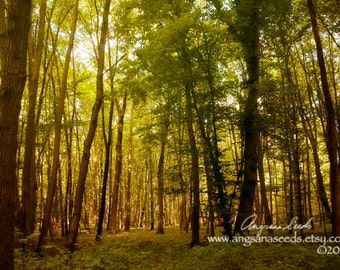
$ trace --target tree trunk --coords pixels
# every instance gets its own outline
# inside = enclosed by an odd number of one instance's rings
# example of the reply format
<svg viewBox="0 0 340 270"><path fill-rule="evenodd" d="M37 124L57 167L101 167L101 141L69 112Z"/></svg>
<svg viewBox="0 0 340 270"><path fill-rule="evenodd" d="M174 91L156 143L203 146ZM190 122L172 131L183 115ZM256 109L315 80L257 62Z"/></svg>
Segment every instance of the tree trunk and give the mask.
<svg viewBox="0 0 340 270"><path fill-rule="evenodd" d="M248 91L248 96L245 104L243 126L245 144L244 142L244 180L241 189L240 201L237 218L235 226L234 233L241 232L241 226L246 218L252 215L254 198L255 198L255 191L257 180L257 166L258 164L257 149L259 138L259 133L257 121L258 115L257 100L259 96L259 91L258 87L259 79L259 21L258 16L259 5L258 0L247 1L250 3L245 5L243 0L241 0L239 5L241 10L239 11L240 19L245 20L247 25L243 28L244 36L240 37L244 47L245 55L245 59L247 67L248 79L247 83ZM244 7L248 7L247 12L241 12Z"/></svg>
<svg viewBox="0 0 340 270"><path fill-rule="evenodd" d="M258 167L259 173L260 187L261 205L264 210L264 215L265 225L269 225L268 226L273 224L273 220L271 211L270 211L268 203L266 187L265 182L264 168L263 161L263 156L264 154L263 149L261 145L259 145L258 152L259 159L258 160ZM273 236L273 231L272 229L268 229L269 234Z"/></svg>
<svg viewBox="0 0 340 270"><path fill-rule="evenodd" d="M186 120L189 143L189 145L191 160L191 164L190 181L192 188L192 194L191 223L192 237L190 246L199 245L200 241L200 226L199 222L200 208L200 198L199 189L200 185L199 180L199 156L197 147L196 142L196 138L194 128L194 118L193 111L194 107L192 94L194 89L191 62L186 48L186 44L183 44L181 53L179 55L183 67L183 71L188 78L184 81L185 98L186 106L185 104Z"/></svg>
<svg viewBox="0 0 340 270"><path fill-rule="evenodd" d="M187 121L187 125L189 140L191 159L191 173L190 178L192 185L193 202L192 206L191 217L191 225L192 233L191 246L198 245L200 242L200 237L199 232L200 228L199 223L200 203L199 192L199 163L198 150L196 144L196 140L194 132L193 123L192 104L189 86L185 86L186 103Z"/></svg>
<svg viewBox="0 0 340 270"><path fill-rule="evenodd" d="M204 164L205 168L207 185L208 199L208 218L207 235L214 236L215 234L215 217L214 213L216 201L215 200L215 195L213 187L213 176L210 164L210 160L207 154L204 154Z"/></svg>
<svg viewBox="0 0 340 270"><path fill-rule="evenodd" d="M307 113L303 111L301 104L300 106L301 110L300 108L302 122L304 130L306 135L309 140L311 146L313 159L314 161L315 174L317 185L317 191L319 199L325 211L327 217L331 220L331 211L328 200L324 185L323 176L321 171L321 167L320 160L318 152L318 142L316 136L316 130L314 133L310 121L307 116Z"/></svg>
<svg viewBox="0 0 340 270"><path fill-rule="evenodd" d="M66 178L67 178L65 193L64 210L64 222L63 226L64 226L65 235L68 235L70 227L69 228L70 223L72 210L73 200L72 196L73 192L73 180L72 159L72 142L73 132L73 128L72 126L69 130L65 129L65 134L67 157L67 174ZM73 121L73 116L72 119Z"/></svg>
<svg viewBox="0 0 340 270"><path fill-rule="evenodd" d="M323 49L319 32L317 21L316 12L314 7L313 0L307 0L309 10L313 33L316 45L317 55L321 78L322 88L326 108L327 133L325 138L327 147L330 164L330 179L331 191L332 213L332 236L340 236L340 185L338 157L338 146L336 121L336 117L333 103L329 87L323 52Z"/></svg>
<svg viewBox="0 0 340 270"><path fill-rule="evenodd" d="M293 190L294 213L294 217L298 217L298 224L304 224L303 210L302 201L301 178L300 162L299 159L300 155L299 144L300 146L299 136L297 128L297 122L294 114L292 121L293 121L292 126L293 129L290 136L290 146L292 155L291 158L292 158L290 166L291 166L290 170L292 171ZM303 230L300 230L301 236L303 236Z"/></svg>
<svg viewBox="0 0 340 270"><path fill-rule="evenodd" d="M165 155L165 148L167 140L168 131L169 123L169 119L165 119L165 123L162 123L161 130L161 150L159 159L157 175L158 189L157 191L158 205L159 210L158 215L158 220L157 233L159 234L163 234L164 232L164 207L163 203L164 199L164 182L163 175L164 171Z"/></svg>
<svg viewBox="0 0 340 270"><path fill-rule="evenodd" d="M115 101L119 119L118 118L117 132L116 153L115 166L115 170L113 188L112 196L111 215L110 220L111 218L111 224L113 233L118 233L118 202L119 190L122 172L122 157L123 159L122 152L123 133L124 121L125 111L126 109L127 93L125 93L123 99L123 103L121 106L116 96Z"/></svg>
<svg viewBox="0 0 340 270"><path fill-rule="evenodd" d="M71 28L65 60L60 91L58 99L59 101L57 109L54 130L55 133L54 144L53 158L51 175L49 181L43 220L39 239L37 248L36 252L40 252L44 243L46 237L50 228L53 203L56 192L57 183L57 179L59 164L60 145L61 133L62 119L64 111L64 106L67 87L68 75L69 68L73 46L77 23L78 17L78 6L79 0L75 0L74 5L74 9L73 20Z"/></svg>
<svg viewBox="0 0 340 270"><path fill-rule="evenodd" d="M6 38L4 42L5 45L1 60L0 95L0 194L0 269L4 269L9 270L14 269L14 239L15 217L15 208L18 201L16 167L17 140L21 100L24 89L27 76L26 73L28 42L28 38L31 21L31 9L32 3L28 0L11 0L7 2Z"/></svg>
<svg viewBox="0 0 340 270"><path fill-rule="evenodd" d="M177 139L178 143L178 147L174 150L177 154L178 178L179 177L181 191L180 212L180 230L184 230L184 231L188 232L188 227L187 206L187 184L184 179L183 174L183 164L182 160L183 142L184 129L183 131L181 127L178 127L178 137Z"/></svg>
<svg viewBox="0 0 340 270"><path fill-rule="evenodd" d="M35 52L33 52L32 35L30 41L31 46L30 47L31 51L30 56L30 75L28 83L29 97L29 105L27 115L27 124L25 134L25 149L22 180L22 193L23 223L24 233L25 237L33 233L35 226L35 220L37 200L37 196L36 192L37 188L35 161L35 138L36 140L35 114L40 70L42 55L45 29L46 1L41 1L40 10L38 38ZM35 56L33 60L33 55Z"/></svg>
<svg viewBox="0 0 340 270"><path fill-rule="evenodd" d="M105 122L104 107L102 107L102 119L103 133L105 149L105 162L104 167L103 180L101 196L100 210L99 213L97 231L96 236L96 240L100 240L101 239L105 209L106 202L107 184L109 175L110 167L109 169L111 159L112 137L112 128L114 105L114 101L115 100L111 99L110 106L108 126L108 135L106 135L105 128Z"/></svg>
<svg viewBox="0 0 340 270"><path fill-rule="evenodd" d="M102 105L104 88L103 83L104 66L105 58L105 45L107 37L108 28L109 12L110 8L111 0L105 0L103 11L101 31L99 46L98 51L98 65L96 83L96 99L94 104L92 108L91 119L89 129L85 141L78 179L74 203L74 210L70 228L70 232L67 239L66 245L69 250L74 251L76 241L77 241L78 232L81 215L83 199L84 192L90 157L90 152L92 144L95 134L97 126L98 116Z"/></svg>
<svg viewBox="0 0 340 270"><path fill-rule="evenodd" d="M151 159L151 155L150 153L149 159L150 159L149 163L150 169L150 171L148 175L149 177L148 176L149 183L148 181L150 188L150 230L154 230L154 223L155 219L154 208L155 210L154 203L154 192L153 175L153 169L151 165L152 163Z"/></svg>
<svg viewBox="0 0 340 270"><path fill-rule="evenodd" d="M128 163L127 168L128 166L127 179L126 187L125 202L125 213L124 228L125 232L130 230L131 220L131 184L132 172L133 152L133 131L132 133L133 127L133 106L131 106L131 117L129 135L129 148L128 159Z"/></svg>

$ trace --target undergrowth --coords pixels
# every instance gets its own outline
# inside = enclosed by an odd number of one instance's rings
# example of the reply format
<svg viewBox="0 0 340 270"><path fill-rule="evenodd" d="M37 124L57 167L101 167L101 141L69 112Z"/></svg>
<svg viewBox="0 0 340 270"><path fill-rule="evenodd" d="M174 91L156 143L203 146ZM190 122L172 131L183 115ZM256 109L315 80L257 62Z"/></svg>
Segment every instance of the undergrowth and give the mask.
<svg viewBox="0 0 340 270"><path fill-rule="evenodd" d="M71 270L86 269L166 269L207 269L211 270L226 269L233 269L237 270L250 269L340 269L340 255L321 255L317 253L318 244L258 243L254 243L247 248L241 243L209 243L203 240L201 245L190 248L190 233L181 232L174 228L168 228L163 235L148 230L136 229L115 235L104 234L101 241L95 241L95 234L79 235L76 252L71 253L64 249L60 243L51 243L44 247L43 253L39 255L32 252L23 252L21 248L16 250L15 269L39 269L43 270L50 269Z"/></svg>

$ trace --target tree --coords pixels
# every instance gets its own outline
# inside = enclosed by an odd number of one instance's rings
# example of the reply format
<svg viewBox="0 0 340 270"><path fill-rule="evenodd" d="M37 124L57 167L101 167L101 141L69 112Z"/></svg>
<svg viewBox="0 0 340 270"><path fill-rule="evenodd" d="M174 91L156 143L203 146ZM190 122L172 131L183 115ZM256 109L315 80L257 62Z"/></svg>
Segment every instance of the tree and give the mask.
<svg viewBox="0 0 340 270"><path fill-rule="evenodd" d="M49 181L46 203L44 210L44 215L42 223L41 231L37 248L37 252L41 252L41 250L50 228L52 211L53 203L56 193L58 172L60 164L60 156L60 148L61 130L62 120L64 112L64 107L66 94L68 83L68 74L74 42L78 18L78 6L79 0L75 0L73 10L74 11L73 18L66 56L65 59L60 92L58 105L56 115L54 132L55 132L54 146L53 155L52 170L51 175Z"/></svg>
<svg viewBox="0 0 340 270"><path fill-rule="evenodd" d="M119 61L117 58L115 64L116 65L112 66L110 45L108 46L109 52L109 63L111 72L110 77L110 105L107 131L106 133L105 126L105 119L104 106L102 106L102 125L104 142L105 150L105 159L104 168L102 189L101 198L100 208L99 213L97 231L96 240L100 240L100 237L102 233L102 229L105 211L106 201L106 196L107 184L110 170L112 151L112 145L113 129L112 127L113 123L113 119L115 99L114 86L117 67ZM116 58L118 53L118 45L117 43L116 54Z"/></svg>
<svg viewBox="0 0 340 270"><path fill-rule="evenodd" d="M126 108L127 100L127 93L125 92L122 103L121 105L116 95L114 98L119 118L118 120L117 131L116 151L115 170L113 188L112 196L111 215L110 220L111 218L111 224L113 232L116 233L118 232L118 200L119 190L121 179L122 174L123 158L123 136L124 120Z"/></svg>
<svg viewBox="0 0 340 270"><path fill-rule="evenodd" d="M336 116L328 82L327 74L323 52L323 48L319 32L315 8L312 0L307 0L310 16L314 38L315 40L317 56L320 72L322 89L324 98L326 113L327 131L326 142L330 164L330 177L331 191L332 213L332 234L339 237L340 233L340 179L338 157L338 146L336 120Z"/></svg>
<svg viewBox="0 0 340 270"><path fill-rule="evenodd" d="M0 21L6 25L1 25L1 29L6 31L1 34L6 36L3 42L1 57L0 98L0 198L0 268L9 270L14 269L14 239L15 217L15 209L18 199L18 192L16 168L17 141L21 101L27 76L26 72L28 44L28 38L31 21L31 10L32 2L28 0L8 0L6 8L7 12L6 21ZM1 0L3 7L5 3Z"/></svg>
<svg viewBox="0 0 340 270"><path fill-rule="evenodd" d="M100 240L100 238L102 233L102 229L105 211L106 201L106 196L107 184L109 175L111 160L112 137L112 127L114 107L114 99L111 97L109 113L108 128L108 130L106 134L105 127L105 121L104 106L102 106L102 120L103 132L105 151L105 158L102 189L100 207L98 221L96 237L96 240ZM113 91L110 92L113 94Z"/></svg>
<svg viewBox="0 0 340 270"><path fill-rule="evenodd" d="M25 151L22 180L22 189L23 221L24 235L26 237L34 232L37 200L37 196L36 192L37 188L36 173L36 163L35 165L36 157L35 153L36 127L36 119L35 114L39 79L41 62L42 58L44 37L45 31L46 1L41 1L40 10L38 37L35 52L33 49L33 33L31 33L30 42L30 52L29 56L30 62L30 73L28 89L29 91L29 106L27 114L27 123L25 135Z"/></svg>
<svg viewBox="0 0 340 270"><path fill-rule="evenodd" d="M200 227L199 221L200 209L199 186L200 186L199 179L199 155L196 141L196 137L194 129L194 122L192 94L194 86L193 82L191 61L189 56L185 45L182 45L182 49L179 54L180 59L182 64L183 71L187 76L184 81L185 97L185 103L186 121L191 161L190 176L190 180L192 187L193 201L191 217L191 221L192 237L191 241L190 246L194 246L200 244L200 237L199 233Z"/></svg>
<svg viewBox="0 0 340 270"><path fill-rule="evenodd" d="M157 176L158 188L157 192L158 204L159 211L158 214L158 220L157 233L162 234L164 233L164 200L164 172L165 154L165 150L167 139L169 124L169 120L168 118L164 120L164 122L161 127L160 137L161 149L158 164ZM164 117L168 117L168 114L167 116Z"/></svg>
<svg viewBox="0 0 340 270"><path fill-rule="evenodd" d="M70 231L69 236L68 234L66 245L69 250L74 251L76 241L77 241L78 232L82 209L83 199L85 187L86 180L90 158L90 152L94 137L96 132L98 116L101 108L104 94L104 88L103 81L105 58L105 46L107 38L109 15L111 0L105 0L104 5L102 19L103 19L101 29L99 45L98 52L98 66L96 80L96 97L92 109L90 124L88 132L84 142L84 147L80 167L76 190L74 205L74 210L71 222Z"/></svg>
<svg viewBox="0 0 340 270"><path fill-rule="evenodd" d="M131 116L129 133L128 144L129 149L128 152L128 158L127 171L128 169L127 176L127 181L125 189L125 197L126 195L125 202L125 213L124 228L125 232L130 230L131 222L131 182L132 178L133 158L133 118L134 120L133 115L134 106L132 104L130 114Z"/></svg>
<svg viewBox="0 0 340 270"><path fill-rule="evenodd" d="M241 226L246 218L251 217L254 200L256 184L257 182L257 170L258 162L257 147L259 144L258 113L259 82L260 71L259 60L259 5L260 1L258 0L247 1L237 0L235 2L240 24L239 34L239 38L244 50L244 57L246 64L248 77L247 79L246 86L248 91L243 116L244 148L244 179L241 189L240 202L234 233L241 232Z"/></svg>

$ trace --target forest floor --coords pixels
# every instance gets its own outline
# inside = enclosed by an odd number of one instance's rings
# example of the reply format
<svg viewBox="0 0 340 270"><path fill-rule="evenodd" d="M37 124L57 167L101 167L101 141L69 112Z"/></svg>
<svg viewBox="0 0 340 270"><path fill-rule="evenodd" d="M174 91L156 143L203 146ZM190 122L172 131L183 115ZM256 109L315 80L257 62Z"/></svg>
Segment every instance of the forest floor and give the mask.
<svg viewBox="0 0 340 270"><path fill-rule="evenodd" d="M238 242L229 243L225 242L210 243L204 239L204 231L202 230L202 242L201 246L190 247L191 233L181 232L175 228L166 228L164 234L158 234L154 231L143 229L133 229L129 232L125 232L114 235L105 233L100 241L95 241L95 234L79 234L76 252L70 254L56 241L45 246L42 254L38 255L33 252L23 252L21 248L16 250L15 269L48 269L59 270L102 269L116 270L125 269L141 269L145 270L164 269L183 269L188 270L205 269L209 270L226 269L233 269L237 270L250 269L340 269L340 255L339 251L340 245L327 248L320 248L320 243L253 243L249 244ZM333 253L327 255L319 253Z"/></svg>

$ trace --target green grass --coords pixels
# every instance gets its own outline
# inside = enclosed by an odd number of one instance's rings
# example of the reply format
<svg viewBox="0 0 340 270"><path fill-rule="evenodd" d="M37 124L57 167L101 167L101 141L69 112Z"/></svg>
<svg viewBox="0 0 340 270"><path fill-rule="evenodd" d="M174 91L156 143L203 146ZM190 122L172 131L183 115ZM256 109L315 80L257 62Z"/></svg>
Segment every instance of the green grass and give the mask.
<svg viewBox="0 0 340 270"><path fill-rule="evenodd" d="M100 243L94 240L95 236L91 234L79 236L77 250L72 254L56 244L50 244L45 247L43 256L39 256L33 253L24 253L20 249L16 250L16 269L70 269L74 270L83 269L162 269L187 269L207 269L211 270L218 269L249 269L253 270L258 269L340 269L340 255L321 255L317 253L318 244L254 243L247 248L241 243L213 243L203 242L202 246L189 247L191 235L174 228L168 228L163 235L156 234L155 231L136 229L116 235L104 234Z"/></svg>

